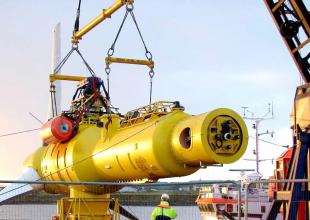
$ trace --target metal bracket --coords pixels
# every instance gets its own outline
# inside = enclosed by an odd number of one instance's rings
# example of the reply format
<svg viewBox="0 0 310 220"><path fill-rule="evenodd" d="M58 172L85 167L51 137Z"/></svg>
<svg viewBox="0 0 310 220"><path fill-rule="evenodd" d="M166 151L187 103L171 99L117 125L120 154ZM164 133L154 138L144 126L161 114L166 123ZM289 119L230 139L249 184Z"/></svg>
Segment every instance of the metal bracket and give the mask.
<svg viewBox="0 0 310 220"><path fill-rule="evenodd" d="M155 68L154 67L154 62L151 60L144 60L132 59L122 58L110 57L106 57L105 61L107 65L109 65L113 63L119 63L128 64L143 65L147 66L151 69Z"/></svg>
<svg viewBox="0 0 310 220"><path fill-rule="evenodd" d="M51 83L58 80L73 81L81 81L85 79L86 79L86 77L80 76L74 76L66 75L54 74L50 74L49 79Z"/></svg>

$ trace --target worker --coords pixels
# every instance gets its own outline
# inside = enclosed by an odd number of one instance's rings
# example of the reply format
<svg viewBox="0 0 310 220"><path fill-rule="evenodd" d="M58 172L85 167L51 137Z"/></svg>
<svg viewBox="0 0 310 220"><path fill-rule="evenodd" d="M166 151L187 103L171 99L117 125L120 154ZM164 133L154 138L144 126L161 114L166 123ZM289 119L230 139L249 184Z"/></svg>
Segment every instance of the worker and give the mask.
<svg viewBox="0 0 310 220"><path fill-rule="evenodd" d="M155 208L154 209L152 213L151 220L168 220L175 219L177 216L177 214L174 208L170 207L169 202L169 195L165 193L161 195L161 201L159 205Z"/></svg>

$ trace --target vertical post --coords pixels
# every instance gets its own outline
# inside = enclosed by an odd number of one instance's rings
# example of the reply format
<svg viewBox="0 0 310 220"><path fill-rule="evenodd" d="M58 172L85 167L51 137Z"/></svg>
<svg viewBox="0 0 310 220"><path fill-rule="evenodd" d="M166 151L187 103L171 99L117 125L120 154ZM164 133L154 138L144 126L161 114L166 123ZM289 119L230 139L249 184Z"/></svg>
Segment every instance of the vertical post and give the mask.
<svg viewBox="0 0 310 220"><path fill-rule="evenodd" d="M61 59L61 40L60 36L61 30L61 24L59 23L53 28L52 33L52 39L51 58L51 70L52 74L58 74L54 72L54 71L58 64L60 63ZM55 91L55 96L57 105L55 111L55 112L60 113L61 109L61 83L60 81L56 81L55 83L54 81ZM49 103L47 119L49 119L53 117L53 113L52 109L53 109L52 103L51 96L49 96Z"/></svg>
<svg viewBox="0 0 310 220"><path fill-rule="evenodd" d="M259 132L258 134L259 128L258 130L259 126L259 122L261 121L257 120L255 122L256 131L255 135L256 143L256 151L255 149L256 153L256 171L259 175Z"/></svg>
<svg viewBox="0 0 310 220"><path fill-rule="evenodd" d="M248 212L248 191L251 184L252 183L249 183L245 184L245 200L244 215L244 220L247 220Z"/></svg>
<svg viewBox="0 0 310 220"><path fill-rule="evenodd" d="M247 111L248 107L242 107L244 110L243 118L246 119L253 121L254 121L253 127L255 130L255 159L248 159L251 161L255 161L256 163L256 173L261 175L259 169L259 165L261 161L265 161L264 160L260 160L259 155L259 137L262 135L268 134L273 135L273 130L271 133L267 130L266 132L260 133L259 132L259 127L261 122L267 120L273 119L274 118L273 107L273 103L270 107L270 104L268 104L268 110L266 114L265 112L265 115L261 117L254 117L254 113L248 110ZM252 117L247 117L245 116L246 112L252 113ZM271 116L267 116L270 115L271 113Z"/></svg>
<svg viewBox="0 0 310 220"><path fill-rule="evenodd" d="M242 202L241 204L242 196L242 185L240 180L240 183L238 185L238 220L241 220L242 212L241 213L241 208Z"/></svg>

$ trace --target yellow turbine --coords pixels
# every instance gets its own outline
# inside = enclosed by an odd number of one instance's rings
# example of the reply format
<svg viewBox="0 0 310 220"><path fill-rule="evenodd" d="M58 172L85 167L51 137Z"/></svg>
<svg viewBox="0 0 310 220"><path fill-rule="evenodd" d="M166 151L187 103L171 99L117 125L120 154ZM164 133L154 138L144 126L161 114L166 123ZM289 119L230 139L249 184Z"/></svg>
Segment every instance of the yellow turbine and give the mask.
<svg viewBox="0 0 310 220"><path fill-rule="evenodd" d="M243 119L234 111L224 108L217 109L210 112L194 116L187 114L178 102L156 102L151 105L145 106L129 112L122 118L117 114L100 116L97 121L90 118L81 122L78 133L70 140L62 143L51 143L40 148L26 160L25 166L34 168L44 180L57 181L137 181L142 180L155 181L161 178L184 176L194 173L201 167L216 164L225 164L237 161L245 152L248 141L248 133ZM53 185L45 188L49 192L68 192L68 187ZM112 192L107 187L103 192ZM86 188L82 191L92 191Z"/></svg>

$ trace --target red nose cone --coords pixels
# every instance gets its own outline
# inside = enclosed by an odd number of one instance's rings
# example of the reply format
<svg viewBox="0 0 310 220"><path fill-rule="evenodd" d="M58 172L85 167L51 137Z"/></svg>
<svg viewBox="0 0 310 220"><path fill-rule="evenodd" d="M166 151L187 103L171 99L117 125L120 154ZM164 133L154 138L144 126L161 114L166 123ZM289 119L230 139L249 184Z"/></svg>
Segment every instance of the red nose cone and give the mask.
<svg viewBox="0 0 310 220"><path fill-rule="evenodd" d="M40 131L41 136L44 142L48 144L50 143L59 142L64 142L69 140L73 135L73 121L63 116L57 116L49 121L43 125Z"/></svg>

